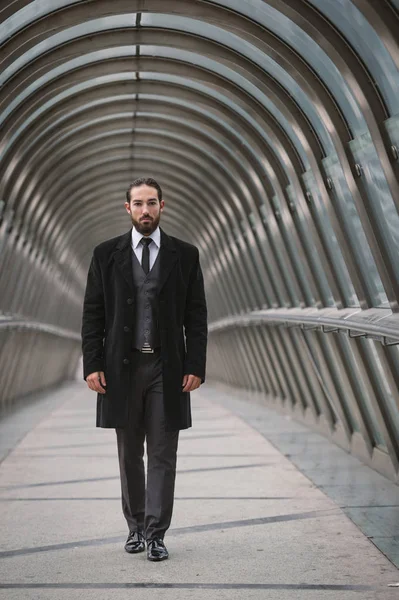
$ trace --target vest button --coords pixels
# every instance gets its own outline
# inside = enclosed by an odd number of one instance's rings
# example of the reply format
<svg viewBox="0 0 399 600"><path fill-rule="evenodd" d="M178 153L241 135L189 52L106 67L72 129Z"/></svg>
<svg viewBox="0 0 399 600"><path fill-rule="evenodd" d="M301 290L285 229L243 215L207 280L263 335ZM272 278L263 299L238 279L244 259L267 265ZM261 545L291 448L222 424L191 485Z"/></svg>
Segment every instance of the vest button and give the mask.
<svg viewBox="0 0 399 600"><path fill-rule="evenodd" d="M127 300L127 304L131 305L133 303L133 299L132 298L128 298Z"/></svg>
<svg viewBox="0 0 399 600"><path fill-rule="evenodd" d="M123 363L124 365L128 365L130 361L126 358L124 360L123 358Z"/></svg>
<svg viewBox="0 0 399 600"><path fill-rule="evenodd" d="M130 330L131 329L127 326L124 326L124 330L125 332L129 332Z"/></svg>

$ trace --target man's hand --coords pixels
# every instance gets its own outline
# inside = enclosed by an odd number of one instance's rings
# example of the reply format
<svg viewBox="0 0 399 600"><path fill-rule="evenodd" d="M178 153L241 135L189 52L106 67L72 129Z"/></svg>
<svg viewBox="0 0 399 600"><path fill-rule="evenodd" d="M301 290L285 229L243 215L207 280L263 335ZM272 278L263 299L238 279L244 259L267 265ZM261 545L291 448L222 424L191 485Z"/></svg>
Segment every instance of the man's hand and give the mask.
<svg viewBox="0 0 399 600"><path fill-rule="evenodd" d="M92 390L101 394L106 394L106 390L103 388L106 387L105 373L101 371L99 372L94 372L87 376L86 380L88 387Z"/></svg>
<svg viewBox="0 0 399 600"><path fill-rule="evenodd" d="M184 375L183 380L182 387L183 385L183 392L191 392L196 389L200 387L201 383L201 378L191 374L187 375Z"/></svg>

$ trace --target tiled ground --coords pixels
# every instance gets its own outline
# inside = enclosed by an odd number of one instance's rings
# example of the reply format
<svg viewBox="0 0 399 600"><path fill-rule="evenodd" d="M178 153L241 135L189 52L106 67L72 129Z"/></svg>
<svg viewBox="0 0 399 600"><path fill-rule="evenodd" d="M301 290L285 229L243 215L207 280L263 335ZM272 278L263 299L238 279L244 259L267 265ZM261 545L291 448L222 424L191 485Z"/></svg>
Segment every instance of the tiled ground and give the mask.
<svg viewBox="0 0 399 600"><path fill-rule="evenodd" d="M387 587L399 581L399 572L345 514L337 504L320 490L262 435L227 407L228 398L208 385L193 394L194 428L181 433L174 519L166 539L171 559L162 563L149 563L144 554L132 556L123 551L126 529L121 510L115 431L94 428L95 397L80 383L53 393L53 400L33 423L32 428L0 464L0 507L1 513L0 600L72 599L121 600L126 598L163 599L277 599L399 599L399 588Z"/></svg>

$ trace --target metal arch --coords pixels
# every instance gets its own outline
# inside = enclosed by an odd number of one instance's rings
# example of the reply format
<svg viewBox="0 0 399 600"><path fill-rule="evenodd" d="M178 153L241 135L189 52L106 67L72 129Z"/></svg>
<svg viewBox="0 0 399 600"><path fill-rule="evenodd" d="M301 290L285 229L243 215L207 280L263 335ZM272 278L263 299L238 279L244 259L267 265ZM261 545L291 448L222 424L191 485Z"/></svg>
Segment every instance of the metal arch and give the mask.
<svg viewBox="0 0 399 600"><path fill-rule="evenodd" d="M335 295L336 299L337 297L337 292ZM330 287L332 285L330 282ZM328 272L328 271L327 270L327 272ZM359 296L359 293L358 294ZM363 293L363 295L364 295L364 294ZM360 296L361 298L361 295Z"/></svg>
<svg viewBox="0 0 399 600"><path fill-rule="evenodd" d="M235 269L238 273L240 271L241 267L241 265L236 263L240 262L236 260L235 263ZM229 235L227 234L226 246L229 247L230 244L231 246L231 240L229 243ZM154 164L158 164L159 163L159 159L157 155L156 159L156 163ZM245 304L247 305L247 301Z"/></svg>
<svg viewBox="0 0 399 600"><path fill-rule="evenodd" d="M101 188L108 181L109 177L104 171L101 163L99 168L93 168L86 173L86 179L84 176L84 172L82 169L79 176L90 185L90 181L97 182ZM203 173L203 176L209 172L203 169L196 160L187 160L185 163L184 169L190 168L191 173ZM213 179L215 185L224 186L229 185L225 179L220 177L218 173L212 175L211 180ZM170 159L174 154L167 151L160 151L156 156L158 161L164 157L164 160L169 158L169 163L173 164ZM125 166L121 163L120 159L115 161L119 168L112 170L112 176L116 173L126 174ZM70 191L62 188L63 195L59 197L62 204L65 195L66 200L70 195ZM80 181L76 176L73 182L75 188L80 190ZM143 159L145 153L142 153L139 160ZM70 213L73 209L76 215L76 208L70 208ZM181 165L178 165L178 170L182 169ZM87 208L87 210L92 209L92 206ZM79 207L79 210L85 209ZM181 153L176 156L180 157ZM70 218L74 218L72 214ZM121 189L120 184L118 189ZM118 175L119 179L120 181L120 175Z"/></svg>
<svg viewBox="0 0 399 600"><path fill-rule="evenodd" d="M188 153L174 150L173 153L169 147L167 151L156 150L156 156L162 156L164 152L165 152L167 156L175 156L177 160L181 159L183 156L185 161L190 160ZM82 168L80 170L82 176L87 179L88 173L93 172L93 174L97 172L101 173L103 172L102 165L103 163L96 161L95 166L91 169L87 164ZM251 275L256 279L256 275L253 271L253 266L249 261L247 264L246 270L242 270L242 277L244 281ZM250 305L256 306L260 306L259 302L259 298L256 298L255 293L251 288L248 281L248 286L247 293L251 299ZM75 173L70 174L70 178L72 175L75 186L79 184L79 170ZM192 160L198 169L200 162L195 155ZM62 181L57 181L58 186L62 187L62 192L66 194L66 188L62 186ZM222 164L220 167L221 174L225 170ZM112 160L104 161L104 164L111 164ZM117 160L118 164L122 166L122 160ZM231 223L233 228L234 224L234 218L232 218ZM58 193L55 189L55 195L63 195ZM206 173L206 164L204 164L205 171ZM62 203L62 196L60 200Z"/></svg>
<svg viewBox="0 0 399 600"><path fill-rule="evenodd" d="M44 184L47 188L48 187L47 184L47 182L43 182L43 186Z"/></svg>
<svg viewBox="0 0 399 600"><path fill-rule="evenodd" d="M235 299L232 304L232 300L237 296L237 286L234 287L234 281L226 278L225 273L222 273L219 266L218 273L218 281L217 279L218 288L222 287L224 291L220 293L218 289L214 289L212 295L218 294L219 299L229 314L238 314L239 310ZM176 218L172 216L168 219L163 217L163 221L166 225L170 233L174 233L172 230L172 225L176 226L176 220L178 223L179 227L176 231L177 236L181 232L181 228L186 228L186 230L190 231L191 225L187 227L187 221L182 217ZM104 224L104 221L101 216L96 214L94 221L90 224L95 227L98 234L102 230L104 231L103 237L109 236L109 231ZM174 194L167 194L175 200L181 202L181 190L178 190L176 198L175 199ZM87 262L85 254L79 253L83 261ZM195 231L197 223L193 223L193 231ZM158 177L158 171L156 171L154 176ZM209 272L209 265L207 265L207 271L204 273ZM205 217L202 214L202 219ZM201 224L201 219L199 221ZM82 233L84 234L84 229Z"/></svg>
<svg viewBox="0 0 399 600"><path fill-rule="evenodd" d="M310 278L310 282L312 280L311 276Z"/></svg>
<svg viewBox="0 0 399 600"><path fill-rule="evenodd" d="M151 164L151 172L156 174L160 173L163 179L161 180L167 182L171 174L170 166L172 169L174 164L172 161L163 159L161 161L158 156L155 162L148 163L146 164ZM229 250L230 243L229 236L225 239L226 233L226 228L222 226L221 227L217 227L218 235L216 239L215 248L219 248L220 256L226 255L225 247L229 256L227 260L230 264L234 259ZM184 166L180 164L178 170L188 174L189 180L195 180L198 176L198 170L194 168L188 171L188 166L185 162ZM236 264L232 271L232 280L235 280L235 273L239 271L240 266ZM201 187L207 188L208 184L207 180L202 179L200 183ZM90 219L92 215L91 211L87 210L87 219ZM240 291L239 282L235 281L235 288ZM96 184L101 190L103 186L96 180ZM192 212L192 207L190 202L187 208ZM210 195L212 194L213 188L209 188ZM147 167L144 161L144 171L146 171ZM160 165L165 164L165 167L160 169ZM82 195L83 197L86 191L82 190ZM173 181L176 177L174 172L173 177ZM83 240L87 240L86 235ZM200 221L201 223L201 217L198 217ZM156 165L154 170L154 164ZM139 163L141 166L141 161Z"/></svg>
<svg viewBox="0 0 399 600"><path fill-rule="evenodd" d="M273 124L273 121L268 128L270 133L274 139L278 133L279 134L278 138L282 136L282 131L280 128L276 128ZM8 119L9 125L13 124L14 129L18 124L18 120L17 115L14 114L13 118ZM43 102L43 97L38 90L35 95L38 97L38 102L41 103ZM104 71L105 66L101 64L97 65L99 72ZM68 83L72 83L68 79L68 77L63 77L64 81L63 85L66 85ZM296 150L293 156L292 154L291 157L294 161L294 165L296 161L295 155L296 157ZM91 65L87 68L92 72L95 66ZM108 68L113 71L113 65L106 64ZM242 98L247 97L247 104L248 102L248 95L242 93ZM173 62L169 61L168 65L170 69ZM147 60L142 58L140 60L141 64L142 63ZM201 73L201 69L196 69L197 73ZM157 68L162 70L162 64ZM27 114L23 114L23 118L26 118ZM254 108L256 112L256 104L254 104ZM81 70L79 70L79 74L82 75ZM235 86L236 95L238 91ZM229 86L233 89L234 89L234 86ZM287 153L284 149L284 155ZM11 133L12 129L11 130L9 133ZM46 86L47 88L50 86ZM219 84L220 86L220 79ZM15 112L18 113L18 111ZM40 100L39 98L40 95Z"/></svg>
<svg viewBox="0 0 399 600"><path fill-rule="evenodd" d="M329 117L334 114L334 104L327 91L320 83L318 79L288 46L270 33L253 19L245 18L223 7L199 0L194 4L185 2L181 0L173 0L174 10L159 0L147 0L144 8L138 3L130 2L128 12L134 11L167 13L169 8L171 13L176 12L182 15L221 26L228 31L235 32L239 31L241 38L248 41L257 47L267 55L271 56L281 63L286 72L291 74L294 78L298 77L305 86L313 102L322 112L323 117L320 121L329 123L328 129L336 129L343 134L342 123L336 121L333 128ZM39 41L46 35L42 23L47 22L47 30L57 31L61 28L56 26L54 14L50 14L47 18L24 29L22 37L31 35L31 40ZM87 20L82 7L74 5L57 12L63 16L62 22L65 29L69 25ZM96 18L110 14L109 9L105 0L96 0ZM126 12L119 8L127 5L123 0L113 0L113 13ZM305 68L311 81L307 80L303 72ZM14 46L17 45L17 35L13 38ZM330 110L323 110L325 105ZM316 99L316 89L318 94Z"/></svg>
<svg viewBox="0 0 399 600"><path fill-rule="evenodd" d="M148 6L146 6L146 10L150 10ZM150 4L149 2L148 4ZM280 8L280 7L279 6L279 8Z"/></svg>
<svg viewBox="0 0 399 600"><path fill-rule="evenodd" d="M203 199L205 194L204 187L207 191L207 184L200 185L194 178L195 172L179 169L173 172L173 181L177 181L189 191L190 199L186 200L183 194L181 201L183 208L187 205L196 216L196 220L201 224L201 234L197 241L198 229L193 237L205 256L208 248L207 242L216 242L217 236L215 228L210 227L208 222L202 213L197 211L195 204L191 199L194 195L199 198ZM91 207L79 212L79 222L75 221L67 230L65 236L61 241L63 245L60 249L61 253L66 246L71 245L77 249L92 245L87 243L87 235L93 230L91 221L93 214ZM89 183L91 193L87 193L83 188L81 196L90 201L95 199L99 190L103 191L109 202L119 201L123 215L127 218L123 208L123 195L116 188L115 182L111 179L107 184L96 180L94 185ZM166 216L169 212L168 191L171 181L167 180L172 171L166 167L169 165L161 165L158 161L155 173L161 175L160 181L165 189L166 201ZM94 216L100 223L105 222L109 215L106 205L100 205ZM191 223L190 217L187 223ZM185 214L184 219L188 219ZM174 214L172 210L172 218Z"/></svg>
<svg viewBox="0 0 399 600"><path fill-rule="evenodd" d="M358 208L363 220L363 226L365 227L366 231L374 257L379 268L380 274L387 292L391 299L393 308L397 305L396 301L397 293L397 289L392 289L394 285L390 282L395 280L389 277L392 276L392 272L389 272L389 263L387 255L384 251L384 247L383 240L376 240L374 231L370 224L368 217L362 209L362 205L359 193L357 199L355 194L355 198L357 201ZM347 171L346 176L351 179L350 175ZM352 192L357 190L352 187ZM353 179L350 183L354 184ZM343 160L343 154L340 159Z"/></svg>
<svg viewBox="0 0 399 600"><path fill-rule="evenodd" d="M198 241L199 245L203 247L203 251L206 257L207 249L204 245L208 238L212 240L212 246L220 257L226 252L224 248L229 247L229 241L228 236L225 240L225 228L221 227L215 220L216 216L211 204L209 210L205 210L205 215L212 215L212 222L206 219L194 202L190 199L186 201L184 196L181 195L181 190L176 189L175 196L179 198L178 205L186 209L184 221L190 221L194 214L196 224L201 224L201 236ZM171 171L165 164L165 168L160 169L160 162L157 157L155 170L153 162L151 163L153 172L156 176L161 175L161 181L166 185L167 195L169 190L175 188L175 180L181 181L179 174L180 168L177 175L174 171L171 178ZM79 216L80 223L84 228L85 222L90 223L92 218L92 211L87 210L86 215L83 219ZM189 180L185 179L185 184L192 188L196 173L194 169L189 175ZM207 188L207 184L204 180L195 185L201 194L201 189L199 186ZM83 238L86 242L86 235L83 230ZM96 182L99 189L101 189L101 183ZM75 245L75 240L72 240L70 244ZM203 200L206 207L206 195ZM240 267L237 264L233 272ZM239 288L239 282L237 281L235 286ZM213 188L209 188L211 194ZM230 263L233 258L230 256ZM100 211L96 211L96 216L99 212ZM101 213L105 212L104 208ZM172 212L172 218L174 213ZM224 274L223 279L225 280Z"/></svg>
<svg viewBox="0 0 399 600"><path fill-rule="evenodd" d="M238 127L238 123L236 119L235 124L235 126ZM241 135L244 135L244 133L243 131Z"/></svg>
<svg viewBox="0 0 399 600"><path fill-rule="evenodd" d="M223 245L223 236L219 235L218 237L216 229L219 230L219 228L211 227L210 222L206 220L204 213L197 209L195 203L188 199L187 204L189 204L191 208L191 213L195 214L196 218L194 222L194 227L198 228L198 223L202 225L201 230L202 235L200 241L204 246L204 242L208 236L207 236L206 232L206 228L209 224L209 235L215 234L215 242L213 247L218 251L218 256L223 251L218 248L218 243ZM162 177L161 181L167 181L167 190L169 189L170 184L167 180L171 173L170 168L167 172L163 171L159 171L159 162L157 162L157 169L154 173L155 177L158 177L159 173ZM95 213L95 221L94 223L95 229L97 232L97 221L100 221L100 223L104 223L101 211ZM83 232L81 229L81 234L78 239L76 237L76 242L81 245L82 243L82 238L85 239L85 235L87 235L85 229L85 225L83 222ZM88 228L93 226L93 217L92 212L85 217L85 221L87 221ZM184 202L181 197L181 191L179 188L176 195L178 199L179 205ZM193 188L193 184L192 179L187 180L183 183L189 187ZM181 179L173 172L173 183L176 179L180 184ZM232 314L237 314L237 310L234 310L229 312ZM186 218L181 223L183 227L186 222ZM201 194L201 188L197 186L199 194ZM225 297L229 298L232 296L226 293ZM203 248L203 252L207 253L206 252L207 248ZM226 281L224 276L224 283L231 283ZM82 256L82 252L78 252L79 255ZM73 245L74 240L70 241ZM173 214L171 219L174 219ZM169 197L169 192L167 193L168 197ZM204 233L204 228L205 230L205 236ZM189 219L189 223L191 222Z"/></svg>
<svg viewBox="0 0 399 600"><path fill-rule="evenodd" d="M332 281L331 283L333 285L334 285Z"/></svg>
<svg viewBox="0 0 399 600"><path fill-rule="evenodd" d="M390 161L384 141L385 134L382 130L381 125L386 115L382 109L380 99L371 83L365 65L353 51L344 52L345 47L341 43L341 38L333 27L325 28L325 21L315 11L315 17L304 21L303 15L308 14L304 5L302 10L298 12L298 2L291 0L281 3L277 0L265 0L270 4L279 4L279 9L286 14L295 22L300 23L311 31L318 39L321 46L342 73L347 84L362 111L382 166L386 181L397 210L399 213L399 185ZM350 166L351 157L347 148L340 146L338 154L353 197L382 280L391 304L392 310L399 311L399 286L396 282L396 275L383 236L373 227L370 215L365 209L363 198ZM319 35L322 30L324 35Z"/></svg>
<svg viewBox="0 0 399 600"><path fill-rule="evenodd" d="M146 6L146 11L148 9Z"/></svg>
<svg viewBox="0 0 399 600"><path fill-rule="evenodd" d="M307 122L296 105L294 99L287 94L282 92L281 88L266 71L253 63L245 55L222 46L212 39L199 39L193 35L182 32L160 31L147 27L139 32L119 30L110 32L102 31L90 37L90 53L93 52L93 37L96 42L94 48L124 47L123 38L126 33L128 45L134 44L137 36L140 46L155 45L188 50L217 59L218 63L230 65L234 65L234 70L242 73L244 77L253 83L278 105L279 103L292 105L292 111L296 111L295 122L291 119L291 125L298 127L298 122L302 122L302 128L309 129ZM67 44L57 49L50 54L37 58L27 65L14 76L9 83L4 81L1 94L3 100L0 106L4 105L17 96L18 88L25 90L31 81L35 81L37 77L52 68L54 62L58 63L65 58L82 55L79 51L79 41L83 46L82 51L87 45L87 41L83 39L71 39L70 44L75 48L72 56ZM294 153L290 158L294 163L301 160L297 155L298 150L286 132L286 141L287 151L290 155L289 145L293 147ZM309 140L315 154L320 156L320 150L313 135ZM109 36L116 39L118 43L106 43ZM24 79L24 70L31 74ZM54 53L56 57L52 59ZM11 90L7 90L11 85Z"/></svg>
<svg viewBox="0 0 399 600"><path fill-rule="evenodd" d="M397 16L392 5L386 2L378 4L378 11L375 3L369 1L359 0L350 0L366 18L371 23L373 28L381 40L399 70L399 44L397 32Z"/></svg>
<svg viewBox="0 0 399 600"><path fill-rule="evenodd" d="M96 163L104 153L110 161L114 160L114 153L116 157L123 155L121 146L109 146L104 150L102 147L98 150L96 144L96 149L94 153L87 153L86 149L81 150L73 153L73 162L80 163L80 159L85 157L87 166L89 169L93 157ZM231 170L241 174L241 180L245 182L245 163L240 165L240 161L233 155L224 152L224 158L221 152L214 153L213 162L215 162L215 158L220 156L221 164L227 165L233 159ZM160 139L160 145L162 145L163 136L158 132L143 133L140 127L137 128L135 139L140 146L154 140L153 146L157 147L157 140ZM179 135L179 143L176 143L175 135L165 134L166 139L173 140L168 142L167 146L169 151L184 149L187 144L190 149L190 144L188 144L189 136L185 134L183 127ZM50 221L42 220L40 226L44 233L46 227L56 239L57 237L57 228L54 224L58 223L60 228L62 227L61 216L54 211L51 216L53 223ZM199 143L201 136L196 134L196 150L204 153L212 149L210 145L211 141L207 135L207 147ZM262 263L258 260L259 275L268 280L268 277L265 272ZM68 161L64 153L63 167L69 171ZM63 214L62 203L58 205L58 212ZM48 187L48 181L44 180L43 185ZM210 208L214 213L217 208L211 206ZM40 231L37 227L37 234L40 238ZM152 122L152 126L155 127L157 123ZM49 167L51 171L51 165Z"/></svg>
<svg viewBox="0 0 399 600"><path fill-rule="evenodd" d="M90 221L89 225L94 227L97 232L101 226L104 222L101 213L96 213L94 216L94 223L93 220L93 215L91 214L87 220ZM177 219L172 215L169 220L167 217L165 221L168 227L168 230L171 231L171 224L177 224L174 222L178 220L179 226L178 232L181 227L187 227L187 220L183 217L178 217ZM195 231L197 223L200 223L201 225L206 224L206 217L202 211L197 210L194 203L192 207L192 212L196 213L197 218L193 225L194 229L192 230ZM176 192L176 198L174 192L172 195L169 191L167 196L174 200L178 201L179 205L181 204L181 191L179 188ZM226 284L225 286L225 293L223 296L226 303L226 298L230 298ZM83 235L84 236L80 235L80 240L84 239L85 232L83 229ZM104 231L104 238L106 230L107 232L106 226L103 225ZM224 277L224 283L230 284ZM237 314L237 310L234 311L229 314ZM154 176L158 177L158 171L156 171ZM173 182L176 178L175 174L173 176ZM170 170L168 174L170 177ZM168 177L164 175L165 179ZM168 186L171 185L169 181ZM81 252L78 253L82 256ZM163 221L165 217L164 215ZM231 295L232 289L230 293ZM108 233L109 236L109 230ZM216 238L217 241L217 235Z"/></svg>
<svg viewBox="0 0 399 600"><path fill-rule="evenodd" d="M90 159L92 155L87 153L85 144L84 148L79 150L79 154L78 155L74 149L74 158L78 163L80 156L80 152L83 152L86 159ZM122 142L120 140L120 146L115 146L112 142L106 147L115 152L116 148L120 148L121 153L123 149ZM48 227L54 237L56 237L56 233L55 229L51 226ZM58 216L54 213L51 218L56 222L58 221ZM268 281L268 285L273 285L271 281L267 275L265 280ZM100 141L96 135L95 141L96 139L96 148L98 148L98 144ZM109 153L108 149L104 150L109 158L113 158ZM120 136L118 133L118 142ZM107 138L107 142L109 142L109 138ZM212 207L210 207L210 211L212 211ZM51 244L51 241L48 242ZM98 154L96 151L96 155ZM75 201L77 200L75 197ZM65 153L64 156L65 159Z"/></svg>

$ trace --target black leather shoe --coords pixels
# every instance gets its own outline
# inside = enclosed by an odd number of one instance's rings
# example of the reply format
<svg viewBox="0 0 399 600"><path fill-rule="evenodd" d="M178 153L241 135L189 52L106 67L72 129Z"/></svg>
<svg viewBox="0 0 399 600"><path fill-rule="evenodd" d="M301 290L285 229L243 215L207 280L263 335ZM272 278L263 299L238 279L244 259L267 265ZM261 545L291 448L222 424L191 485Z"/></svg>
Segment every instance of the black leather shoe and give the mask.
<svg viewBox="0 0 399 600"><path fill-rule="evenodd" d="M167 559L169 555L167 550L162 539L157 538L147 541L147 556L148 560L153 561L161 561Z"/></svg>
<svg viewBox="0 0 399 600"><path fill-rule="evenodd" d="M124 547L125 551L129 553L139 553L145 551L145 539L143 533L139 531L131 531L128 536L127 540Z"/></svg>

